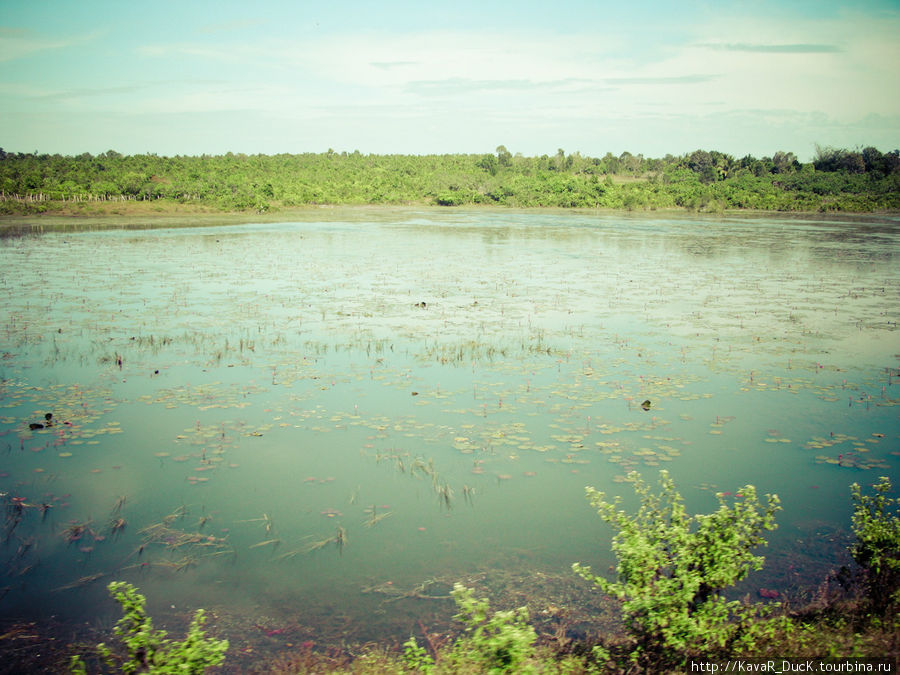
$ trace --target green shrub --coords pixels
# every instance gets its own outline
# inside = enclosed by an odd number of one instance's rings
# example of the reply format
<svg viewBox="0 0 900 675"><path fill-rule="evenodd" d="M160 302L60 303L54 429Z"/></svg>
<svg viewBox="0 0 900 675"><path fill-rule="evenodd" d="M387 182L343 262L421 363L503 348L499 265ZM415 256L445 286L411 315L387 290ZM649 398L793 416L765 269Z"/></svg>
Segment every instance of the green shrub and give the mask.
<svg viewBox="0 0 900 675"><path fill-rule="evenodd" d="M760 608L726 600L720 593L762 566L763 558L751 552L764 542L760 532L775 529L774 514L780 509L777 495L768 495L765 508L759 503L754 486L744 486L729 506L723 494L718 494L720 508L712 514L691 516L687 514L682 499L666 471L660 471L660 494L654 495L635 471L627 475L642 503L637 514L632 516L617 508L619 497L610 502L603 493L586 487L587 498L603 519L616 529L611 545L618 558L616 582L593 575L588 567L575 562L573 570L621 601L625 623L633 640L628 659L647 669L683 664L691 657L711 658L729 653L734 647L748 648L748 636Z"/></svg>
<svg viewBox="0 0 900 675"><path fill-rule="evenodd" d="M435 663L433 658L430 656L425 648L418 645L415 637L411 636L407 642L403 644L404 650L404 661L407 666L415 672L427 675L433 671Z"/></svg>
<svg viewBox="0 0 900 675"><path fill-rule="evenodd" d="M850 485L852 498L855 505L852 520L853 530L858 540L849 548L855 560L863 569L866 592L873 613L880 617L895 615L900 603L900 500L885 496L891 489L891 481L886 477L881 477L878 483L874 485L875 495L863 495L858 482ZM894 513L890 509L895 504Z"/></svg>
<svg viewBox="0 0 900 675"><path fill-rule="evenodd" d="M528 622L529 616L525 607L507 611L497 611L488 617L489 603L487 599L475 599L473 590L457 583L451 593L460 611L453 617L465 624L465 634L458 639L451 650L450 658L457 664L476 667L479 672L495 673L506 672L530 672L528 661L534 657L534 644L538 636Z"/></svg>
<svg viewBox="0 0 900 675"><path fill-rule="evenodd" d="M124 673L145 672L160 675L193 675L203 673L207 667L218 665L224 660L229 641L207 638L202 627L206 620L204 610L198 609L191 622L186 639L180 642L166 639L166 631L155 630L145 608L146 599L128 582L111 582L108 587L110 593L122 606L125 615L115 625L114 632L123 642L127 651L127 657L118 657L104 643L98 644L98 650L110 668L119 669ZM73 657L70 667L74 673L85 672L83 665L78 657Z"/></svg>
<svg viewBox="0 0 900 675"><path fill-rule="evenodd" d="M435 204L442 206L461 206L472 202L470 194L465 191L456 191L451 189L450 191L444 191L435 196Z"/></svg>

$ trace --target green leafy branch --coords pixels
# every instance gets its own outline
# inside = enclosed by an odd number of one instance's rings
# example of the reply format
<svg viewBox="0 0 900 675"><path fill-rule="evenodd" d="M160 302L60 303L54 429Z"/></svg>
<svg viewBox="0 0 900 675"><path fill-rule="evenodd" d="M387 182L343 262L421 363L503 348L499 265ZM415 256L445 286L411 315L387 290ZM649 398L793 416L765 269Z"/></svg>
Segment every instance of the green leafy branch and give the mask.
<svg viewBox="0 0 900 675"><path fill-rule="evenodd" d="M723 494L718 494L719 508L712 514L691 516L687 514L683 500L666 471L660 471L660 493L655 495L635 471L627 477L642 502L636 514L630 515L618 508L621 499L608 500L605 494L590 487L586 488L587 498L603 519L617 531L611 543L618 560L616 581L592 574L589 567L575 563L572 570L621 601L626 625L635 642L629 658L647 667L677 660L681 664L693 655L710 656L726 652L740 638L746 643L746 632L759 608L726 601L721 592L739 581L752 570L761 569L764 559L752 552L766 541L761 536L762 531L775 529L774 515L780 508L777 495L767 495L767 505L760 505L754 486L744 486L732 504L727 504Z"/></svg>
<svg viewBox="0 0 900 675"><path fill-rule="evenodd" d="M216 666L223 662L229 645L228 641L206 637L203 627L206 621L204 609L198 609L191 622L186 638L182 641L168 640L166 631L153 629L152 621L145 609L146 599L128 582L111 582L108 587L111 595L123 607L124 615L116 624L114 632L123 642L127 653L125 657L118 656L104 643L97 644L97 648L107 665L124 673L145 672L160 675L202 674L207 667ZM75 656L70 663L73 673L86 673L85 668L79 657Z"/></svg>
<svg viewBox="0 0 900 675"><path fill-rule="evenodd" d="M900 500L887 496L891 489L891 481L886 477L881 477L878 483L874 485L875 495L863 495L859 483L854 483L850 486L854 509L852 524L857 540L850 548L851 553L864 572L864 583L873 613L878 616L887 616L894 613L900 603ZM890 508L895 506L893 515Z"/></svg>

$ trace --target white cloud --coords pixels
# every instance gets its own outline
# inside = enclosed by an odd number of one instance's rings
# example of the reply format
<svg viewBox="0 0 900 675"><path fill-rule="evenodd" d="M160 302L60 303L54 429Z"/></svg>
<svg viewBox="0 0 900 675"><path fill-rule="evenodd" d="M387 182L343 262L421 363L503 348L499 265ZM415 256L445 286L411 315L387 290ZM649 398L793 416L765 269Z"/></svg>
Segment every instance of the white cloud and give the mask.
<svg viewBox="0 0 900 675"><path fill-rule="evenodd" d="M628 34L604 35L433 31L401 35L376 32L337 34L298 41L210 46L202 43L142 47L141 55L229 64L225 72L243 73L231 85L185 88L176 95L145 100L143 111L186 112L255 110L273 119L315 124L332 137L361 128L381 131L386 145L406 143L416 129L423 139L437 127L445 140L489 133L502 139L506 129L558 135L579 127L586 139L601 129L636 129L630 135L639 140L644 130L666 135L672 144L681 129L702 137L704 129L716 129L717 137L748 135L751 127L801 130L800 120L819 115L849 123L870 111L888 115L898 113L896 87L884 86L890 54L898 52L890 29L871 20L807 22L796 26L761 19L739 20L717 17L691 27L691 33L679 42L657 46L651 59ZM708 141L693 141L690 145L711 147Z"/></svg>
<svg viewBox="0 0 900 675"><path fill-rule="evenodd" d="M80 36L50 37L28 30L5 27L0 30L0 62L22 59L42 51L62 49L92 41L99 37L100 33L92 33Z"/></svg>
<svg viewBox="0 0 900 675"><path fill-rule="evenodd" d="M0 84L0 93L8 109L25 110L30 106L63 116L75 112L145 119L151 116L192 116L231 123L242 113L248 121L241 132L248 135L261 120L271 120L283 138L327 138L325 145L369 148L376 138L380 151L415 151L414 140L430 150L469 151L474 139L519 140L519 148L546 151L561 146L599 152L627 138L658 149L683 141L694 147L714 147L716 139L766 139L771 128L807 140L804 124L815 128L824 144L840 124L855 128L867 113L895 121L900 113L900 83L895 64L900 61L897 14L879 17L845 13L835 18L785 21L783 17L740 16L725 10L648 36L645 26L614 23L564 35L554 32L432 30L397 34L388 32L310 33L296 39L247 40L240 21L200 29L192 41L146 43L123 57L118 77L87 72L84 76L55 81L50 74L31 88ZM72 39L52 41L33 34L0 29L0 59L71 45ZM887 122L878 127L881 138L889 135ZM233 135L223 127L223 143Z"/></svg>

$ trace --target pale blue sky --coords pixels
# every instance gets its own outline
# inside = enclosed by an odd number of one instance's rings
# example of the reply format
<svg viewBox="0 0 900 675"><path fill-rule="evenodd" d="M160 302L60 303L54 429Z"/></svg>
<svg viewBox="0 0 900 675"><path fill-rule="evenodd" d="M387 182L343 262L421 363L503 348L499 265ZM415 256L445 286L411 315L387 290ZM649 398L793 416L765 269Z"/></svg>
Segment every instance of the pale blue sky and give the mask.
<svg viewBox="0 0 900 675"><path fill-rule="evenodd" d="M594 156L625 151L656 157L702 148L762 156L786 149L806 162L819 146L851 147L873 145L886 152L900 145L900 0L810 1L773 0L648 2L643 0L530 2L526 1L383 2L193 1L0 0L0 147L10 151L74 154L114 149L123 153L194 154L348 151L421 154L493 151L498 144L526 155L554 154L558 148Z"/></svg>

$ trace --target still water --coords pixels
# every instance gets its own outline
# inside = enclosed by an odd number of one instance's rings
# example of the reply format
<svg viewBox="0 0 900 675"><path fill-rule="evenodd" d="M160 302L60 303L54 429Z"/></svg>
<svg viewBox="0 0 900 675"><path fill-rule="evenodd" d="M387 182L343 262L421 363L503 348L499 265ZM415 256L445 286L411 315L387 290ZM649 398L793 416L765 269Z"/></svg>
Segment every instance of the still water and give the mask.
<svg viewBox="0 0 900 675"><path fill-rule="evenodd" d="M883 474L900 481L900 341L900 221L524 213L354 210L313 212L301 221L220 227L52 233L0 242L0 482L5 518L0 555L0 616L78 620L119 616L104 587L111 580L130 580L149 596L151 612L190 612L195 606L242 618L263 637L319 640L405 638L419 623L454 613L445 596L454 580L481 582L503 600L522 605L543 578L586 591L569 569L576 560L602 570L612 563L610 533L583 498L588 484L633 504L624 476L633 469L654 483L660 469L668 469L693 512L716 509L716 492L737 493L747 482L782 499L778 532L769 535L769 564L745 589L770 586L785 594L821 581L821 570L844 561L836 544L849 530L849 483L870 484Z"/></svg>

